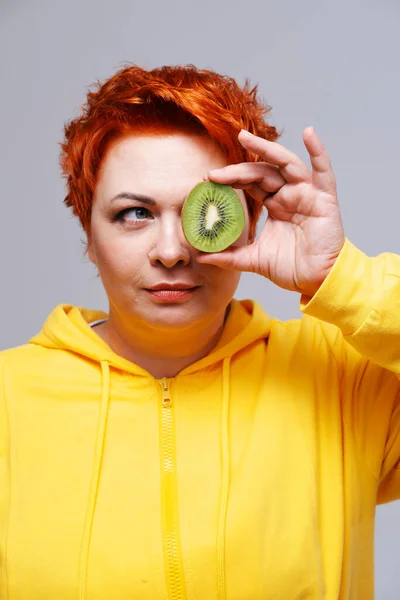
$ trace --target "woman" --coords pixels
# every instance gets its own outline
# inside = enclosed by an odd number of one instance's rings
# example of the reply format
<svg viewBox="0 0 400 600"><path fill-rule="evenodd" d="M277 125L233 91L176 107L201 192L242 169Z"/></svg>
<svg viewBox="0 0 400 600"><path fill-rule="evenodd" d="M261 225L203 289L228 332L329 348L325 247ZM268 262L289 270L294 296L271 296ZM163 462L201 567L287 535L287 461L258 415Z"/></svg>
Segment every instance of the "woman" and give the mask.
<svg viewBox="0 0 400 600"><path fill-rule="evenodd" d="M371 599L373 595L373 539L375 503L400 498L400 257L388 253L369 259L344 236L334 178L327 153L311 127L303 133L312 168L276 142L278 133L264 121L267 110L247 83L242 90L232 79L190 67L166 67L149 71L127 66L90 93L80 115L66 126L61 160L68 187L67 202L87 233L87 253L99 271L109 302L109 314L62 304L50 314L40 334L24 346L0 353L0 519L1 597L13 600L243 599ZM234 246L219 254L203 254L188 245L181 227L181 207L189 191L204 178L236 188L246 213L245 231ZM285 323L272 319L254 302L233 300L241 271L252 271L299 295L303 318ZM261 235L255 241L255 226L264 205L269 215Z"/></svg>

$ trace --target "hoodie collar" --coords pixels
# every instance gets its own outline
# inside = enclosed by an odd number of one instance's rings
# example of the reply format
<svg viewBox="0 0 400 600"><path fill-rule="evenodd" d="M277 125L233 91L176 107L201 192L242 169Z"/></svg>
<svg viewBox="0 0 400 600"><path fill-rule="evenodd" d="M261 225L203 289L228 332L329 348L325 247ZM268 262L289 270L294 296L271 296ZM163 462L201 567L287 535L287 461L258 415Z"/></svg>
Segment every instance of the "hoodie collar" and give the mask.
<svg viewBox="0 0 400 600"><path fill-rule="evenodd" d="M149 376L147 371L115 353L105 341L90 327L89 323L109 317L106 312L66 304L60 304L50 314L44 324L42 331L31 339L30 343L53 349L68 350L86 358L98 362L107 362L112 366L118 369L144 376ZM231 356L242 349L263 338L267 338L270 330L270 319L258 303L251 300L244 300L240 301L233 299L230 306L230 311L219 342L208 355L185 368L181 373L188 373L202 369Z"/></svg>

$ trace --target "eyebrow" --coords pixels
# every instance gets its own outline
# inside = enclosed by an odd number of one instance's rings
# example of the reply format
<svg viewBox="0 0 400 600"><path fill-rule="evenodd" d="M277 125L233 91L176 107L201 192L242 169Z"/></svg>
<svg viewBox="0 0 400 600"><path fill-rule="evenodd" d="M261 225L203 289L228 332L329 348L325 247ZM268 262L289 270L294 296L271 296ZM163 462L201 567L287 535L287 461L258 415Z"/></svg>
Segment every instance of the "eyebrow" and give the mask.
<svg viewBox="0 0 400 600"><path fill-rule="evenodd" d="M156 205L156 201L152 198L148 196L136 193L125 192L121 192L115 196L111 199L111 203L119 199L127 199L133 201L137 201L145 204L152 205Z"/></svg>

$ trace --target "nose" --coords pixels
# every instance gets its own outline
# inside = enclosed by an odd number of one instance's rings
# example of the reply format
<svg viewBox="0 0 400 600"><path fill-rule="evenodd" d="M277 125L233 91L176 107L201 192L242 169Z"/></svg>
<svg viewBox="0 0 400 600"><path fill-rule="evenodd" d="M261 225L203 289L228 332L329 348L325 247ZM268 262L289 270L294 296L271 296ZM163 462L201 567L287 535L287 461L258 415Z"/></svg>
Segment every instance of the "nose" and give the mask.
<svg viewBox="0 0 400 600"><path fill-rule="evenodd" d="M190 247L183 233L180 217L171 214L165 216L161 220L159 227L155 232L156 239L153 246L148 255L152 266L161 265L167 268L171 268L179 265L186 266L190 263L191 257Z"/></svg>

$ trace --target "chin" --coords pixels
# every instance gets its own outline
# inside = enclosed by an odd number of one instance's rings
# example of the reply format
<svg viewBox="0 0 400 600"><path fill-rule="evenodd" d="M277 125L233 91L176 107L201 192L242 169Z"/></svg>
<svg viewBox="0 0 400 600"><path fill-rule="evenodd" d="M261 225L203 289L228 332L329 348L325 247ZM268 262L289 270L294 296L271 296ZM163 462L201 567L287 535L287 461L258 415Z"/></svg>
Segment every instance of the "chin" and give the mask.
<svg viewBox="0 0 400 600"><path fill-rule="evenodd" d="M149 311L146 315L141 315L141 317L148 325L160 328L166 330L174 331L183 330L191 327L208 316L204 310L196 310L192 307L173 305L164 305L158 309Z"/></svg>

